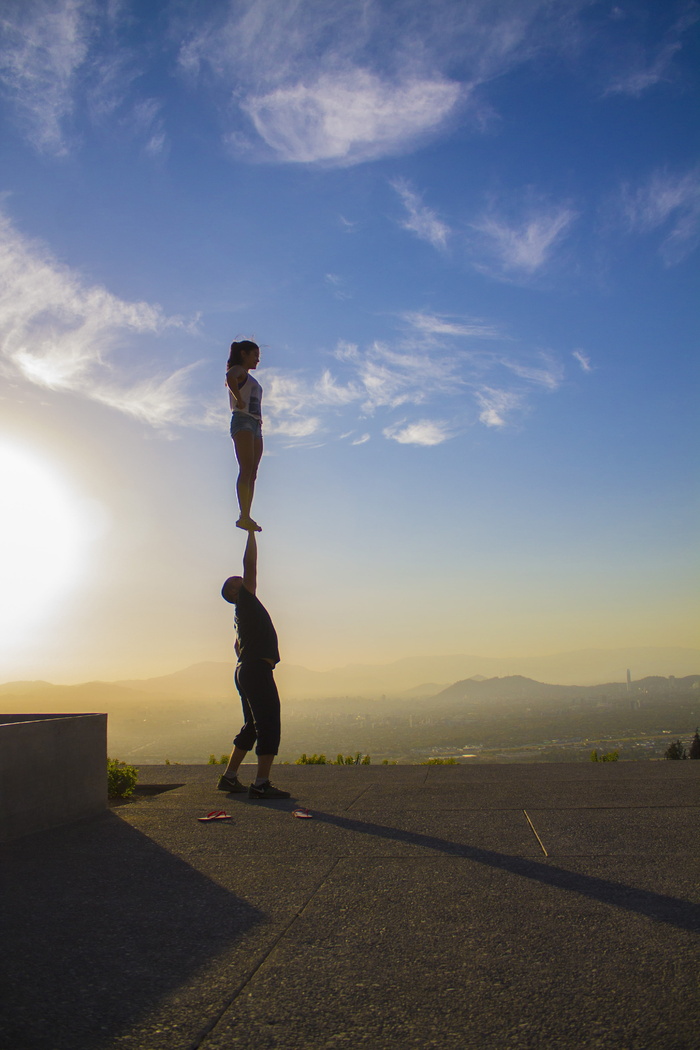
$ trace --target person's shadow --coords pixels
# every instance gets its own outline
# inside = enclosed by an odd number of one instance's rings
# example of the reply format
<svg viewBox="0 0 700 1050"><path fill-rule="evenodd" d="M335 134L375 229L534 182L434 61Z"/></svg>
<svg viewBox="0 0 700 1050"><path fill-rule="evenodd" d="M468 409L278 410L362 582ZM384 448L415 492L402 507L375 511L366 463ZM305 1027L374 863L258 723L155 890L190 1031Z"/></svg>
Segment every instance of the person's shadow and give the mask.
<svg viewBox="0 0 700 1050"><path fill-rule="evenodd" d="M263 914L148 838L111 812L98 819L33 835L2 847L0 873L0 997L3 1003L0 1019L0 1047L5 1050L97 1050L130 1029L146 1013L156 1008L160 1001L194 979L198 971L233 947L244 934L264 918ZM199 1036L196 1024L201 1012L178 1009L178 1026L193 1025L191 1043ZM224 991L216 984L196 994L211 994L213 1011Z"/></svg>
<svg viewBox="0 0 700 1050"><path fill-rule="evenodd" d="M311 811L313 819L347 830L433 850L449 856L460 857L512 874L607 903L689 931L700 931L700 907L689 901L605 879L568 870L549 863L446 840L437 837L320 811L315 809Z"/></svg>

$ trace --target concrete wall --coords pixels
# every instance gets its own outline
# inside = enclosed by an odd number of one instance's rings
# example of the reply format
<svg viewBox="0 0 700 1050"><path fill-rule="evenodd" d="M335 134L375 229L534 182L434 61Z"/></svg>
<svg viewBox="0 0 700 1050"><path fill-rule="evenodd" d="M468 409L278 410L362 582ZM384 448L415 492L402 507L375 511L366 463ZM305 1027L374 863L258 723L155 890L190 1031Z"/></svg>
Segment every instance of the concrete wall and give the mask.
<svg viewBox="0 0 700 1050"><path fill-rule="evenodd" d="M99 814L107 808L107 714L0 714L0 841L7 841L30 833Z"/></svg>

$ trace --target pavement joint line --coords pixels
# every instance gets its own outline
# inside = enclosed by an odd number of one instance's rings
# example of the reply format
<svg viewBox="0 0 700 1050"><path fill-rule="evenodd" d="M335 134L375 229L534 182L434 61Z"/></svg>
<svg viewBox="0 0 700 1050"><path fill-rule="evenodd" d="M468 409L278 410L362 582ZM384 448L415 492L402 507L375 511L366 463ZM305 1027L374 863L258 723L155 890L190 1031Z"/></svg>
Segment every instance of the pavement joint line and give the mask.
<svg viewBox="0 0 700 1050"><path fill-rule="evenodd" d="M521 810L524 814L528 823L536 838L546 858L549 856L547 851L535 827L526 810Z"/></svg>
<svg viewBox="0 0 700 1050"><path fill-rule="evenodd" d="M359 794L355 799L353 799L349 805L345 807L344 812L348 812L363 795L374 785L368 784Z"/></svg>
<svg viewBox="0 0 700 1050"><path fill-rule="evenodd" d="M286 936L294 924L304 913L314 898L325 884L339 863L342 858L336 856L332 863L319 882L312 890L308 897L284 928L272 942L262 957L238 986L233 994L210 1021L187 1050L199 1050L203 1043L213 1032L224 1016L230 1009L245 988L252 980L279 944Z"/></svg>
<svg viewBox="0 0 700 1050"><path fill-rule="evenodd" d="M660 805L655 804L645 805L636 804L626 805L609 805L589 806L585 805L567 806L546 806L535 803L533 807L537 812L564 811L602 811L606 812L665 809L682 810L700 810L700 806L692 805Z"/></svg>

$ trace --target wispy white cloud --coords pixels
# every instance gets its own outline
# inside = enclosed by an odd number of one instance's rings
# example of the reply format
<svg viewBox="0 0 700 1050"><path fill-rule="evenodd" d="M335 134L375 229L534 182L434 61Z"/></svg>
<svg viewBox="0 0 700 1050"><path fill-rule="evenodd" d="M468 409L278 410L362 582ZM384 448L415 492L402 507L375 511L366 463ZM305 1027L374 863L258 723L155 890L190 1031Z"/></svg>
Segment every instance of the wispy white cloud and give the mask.
<svg viewBox="0 0 700 1050"><path fill-rule="evenodd" d="M266 369L261 376L265 388L266 416L271 422L268 433L288 433L303 443L305 438L328 439L334 432L356 444L366 443L374 432L361 421L375 421L381 436L404 445L439 445L453 438L467 427L479 422L489 427L504 428L518 423L543 392L555 393L564 380L564 366L554 352L528 351L499 326L480 319L450 317L425 311L400 315L395 338L374 341L365 346L341 341L330 354L333 363L316 376L305 373L269 373Z"/></svg>
<svg viewBox="0 0 700 1050"><path fill-rule="evenodd" d="M360 375L363 387L362 408L368 415L380 408L396 408L410 401L421 401L425 396L418 382L418 372L410 358L404 361L388 360L391 350L379 343L374 343L370 352L365 355Z"/></svg>
<svg viewBox="0 0 700 1050"><path fill-rule="evenodd" d="M384 436L401 444L411 444L423 446L435 446L448 440L451 435L449 429L443 422L423 419L407 424L398 424L385 428L383 432Z"/></svg>
<svg viewBox="0 0 700 1050"><path fill-rule="evenodd" d="M201 85L203 104L213 107L224 126L221 133L234 150L253 160L269 159L296 164L350 165L414 149L467 115L477 126L488 123L487 85L512 69L549 53L571 54L589 41L612 40L609 53L620 56L609 26L599 21L595 34L579 16L591 8L590 0L442 0L427 5L424 0L338 0L325 4L286 0L220 0L199 5L175 3L163 7L169 22L159 60L173 61L194 91ZM151 44L145 38L136 46L133 28L145 5L111 0L5 0L2 11L3 42L0 46L0 81L36 148L60 156L80 137L80 116L97 123L118 122L123 134L143 126L150 105L153 124L144 131L146 153L162 153L167 139L162 112L156 120L142 74L153 68ZM644 35L637 24L626 30L634 45L605 91L638 95L669 76L685 30L697 17L697 4L687 3L661 41L649 50L635 42ZM440 233L440 219L416 202L415 233L442 246L447 233Z"/></svg>
<svg viewBox="0 0 700 1050"><path fill-rule="evenodd" d="M331 5L279 0L233 0L227 4L213 5L203 18L199 9L180 48L179 65L192 84L202 83L228 98L226 138L235 150L251 159L271 158L290 163L353 164L404 151L420 144L466 112L478 117L486 108L478 89L515 66L547 51L569 50L581 32L575 20L589 0L498 0L471 0L425 4L425 0L361 0L335 0Z"/></svg>
<svg viewBox="0 0 700 1050"><path fill-rule="evenodd" d="M489 427L504 428L509 424L511 415L521 408L523 398L521 392L492 388L485 386L475 391L475 398L480 407L479 420Z"/></svg>
<svg viewBox="0 0 700 1050"><path fill-rule="evenodd" d="M439 79L414 78L397 82L389 81L366 69L354 68L343 72L322 74L310 82L299 82L259 95L252 95L241 103L242 110L248 115L258 134L280 160L297 163L331 162L338 164L351 164L402 151L426 133L438 127L453 109L460 98L460 85Z"/></svg>
<svg viewBox="0 0 700 1050"><path fill-rule="evenodd" d="M135 381L122 377L113 355L118 347L139 337L162 335L165 331L185 327L181 319L166 316L157 305L121 300L102 287L86 284L79 276L55 261L47 250L22 238L4 214L0 216L0 354L3 370L49 390L75 393L107 405L156 426L188 421L189 400L186 388L193 364L169 374L144 376Z"/></svg>
<svg viewBox="0 0 700 1050"><path fill-rule="evenodd" d="M647 184L634 190L627 185L622 188L622 208L623 220L629 232L642 234L657 231L663 231L660 252L665 265L672 266L682 261L697 247L700 240L700 167L682 174L673 174L666 171L658 171L653 174Z"/></svg>
<svg viewBox="0 0 700 1050"><path fill-rule="evenodd" d="M275 0L239 0L213 10L205 20L198 17L180 51L180 65L192 82L208 78L218 89L231 94L229 141L233 149L253 159L275 159L290 163L348 165L403 151L438 130L457 107L464 94L463 86L418 56L410 32L393 25L394 13L374 0L338 0L325 6ZM412 15L415 0L401 0L405 11Z"/></svg>
<svg viewBox="0 0 700 1050"><path fill-rule="evenodd" d="M355 433L360 420L377 419L380 433L399 444L437 445L449 439L477 418L488 426L508 426L540 388L555 390L561 376L555 356L523 352L499 326L482 319L444 315L427 311L406 312L397 319L397 336L363 345L339 341L329 364L317 376L262 368L266 433L296 444L324 438L350 420ZM219 427L224 421L224 408L202 412L191 395L193 363L164 374L146 358L139 362L135 355L149 340L179 331L187 336L185 323L150 303L125 301L55 261L48 250L23 238L3 215L0 225L0 360L4 372L46 389L77 394L159 427L171 424ZM503 384L503 372L510 374L511 384ZM360 427L362 444L370 431ZM129 354L128 369L121 352ZM430 418L436 408L439 419Z"/></svg>
<svg viewBox="0 0 700 1050"><path fill-rule="evenodd" d="M167 137L164 120L162 114L162 104L160 100L153 98L147 98L134 104L128 119L133 130L138 132L138 136L144 143L144 151L154 157L160 155L165 151L167 144Z"/></svg>
<svg viewBox="0 0 700 1050"><path fill-rule="evenodd" d="M29 138L38 150L60 156L67 153L65 123L74 111L74 88L78 71L85 62L89 50L90 24L93 6L90 0L16 0L3 10L2 26L4 41L0 47L0 81L5 91L14 101L22 124L26 126Z"/></svg>
<svg viewBox="0 0 700 1050"><path fill-rule="evenodd" d="M680 17L676 18L661 39L648 48L644 47L640 39L630 34L629 20L624 10L617 8L617 21L624 23L628 35L625 46L615 48L615 61L616 69L604 91L605 95L621 94L638 98L651 88L661 83L670 81L674 78L673 60L683 47L683 36L700 18L700 9L696 2L682 4L683 9ZM674 4L668 3L667 12L671 16L675 15Z"/></svg>
<svg viewBox="0 0 700 1050"><path fill-rule="evenodd" d="M184 367L162 378L157 377L146 379L131 385L120 386L115 382L94 382L91 386L81 385L77 390L110 407L132 416L155 427L161 427L167 424L191 424L198 422L193 414L190 382L196 363Z"/></svg>
<svg viewBox="0 0 700 1050"><path fill-rule="evenodd" d="M545 267L577 217L576 211L569 205L539 205L528 208L526 216L518 221L510 221L493 211L471 225L477 235L473 246L475 251L483 254L487 260L482 263L480 254L476 267L497 276L524 275L530 277Z"/></svg>
<svg viewBox="0 0 700 1050"><path fill-rule="evenodd" d="M260 369L260 376L264 389L265 435L280 435L289 439L302 440L320 433L322 426L318 413L309 411L310 397L309 387L302 377L270 369Z"/></svg>
<svg viewBox="0 0 700 1050"><path fill-rule="evenodd" d="M359 400L362 395L359 384L351 382L344 386L338 383L329 370L325 370L315 387L314 398L325 405L343 405Z"/></svg>
<svg viewBox="0 0 700 1050"><path fill-rule="evenodd" d="M330 273L325 274L325 282L332 290L334 297L340 300L347 300L353 297L347 286L347 281L338 274Z"/></svg>
<svg viewBox="0 0 700 1050"><path fill-rule="evenodd" d="M677 42L666 44L659 49L656 55L650 59L642 58L638 65L616 76L608 86L604 93L608 95L622 94L634 97L639 97L650 88L661 82L669 79L668 75L673 58L681 48L681 44Z"/></svg>
<svg viewBox="0 0 700 1050"><path fill-rule="evenodd" d="M340 225L344 232L349 233L355 233L358 225L357 221L353 221L348 219L342 215L339 215L338 217Z"/></svg>
<svg viewBox="0 0 700 1050"><path fill-rule="evenodd" d="M502 359L503 365L521 378L552 391L557 389L562 383L564 376L564 370L561 363L549 355L539 353L540 365L525 364L515 360L506 358Z"/></svg>
<svg viewBox="0 0 700 1050"><path fill-rule="evenodd" d="M129 30L134 14L121 0L6 0L0 18L0 88L13 105L18 123L33 146L40 152L61 157L80 144L87 127L108 125L122 136L142 141L145 153L152 155L162 154L167 140L160 100L140 94L140 80L149 59L146 53L139 55L123 41L123 32Z"/></svg>
<svg viewBox="0 0 700 1050"><path fill-rule="evenodd" d="M445 336L455 336L492 339L505 337L503 333L496 325L484 323L481 319L457 320L452 320L444 315L429 314L424 312L407 311L401 314L402 319L410 326L424 335Z"/></svg>
<svg viewBox="0 0 700 1050"><path fill-rule="evenodd" d="M590 359L582 350L577 349L577 350L572 351L572 355L578 362L582 370L587 373L592 371L593 369Z"/></svg>
<svg viewBox="0 0 700 1050"><path fill-rule="evenodd" d="M399 222L402 227L416 234L419 238L427 241L435 247L445 249L451 231L447 224L442 221L432 209L424 205L418 193L403 179L396 179L391 182L392 186L402 200L407 212L407 217Z"/></svg>

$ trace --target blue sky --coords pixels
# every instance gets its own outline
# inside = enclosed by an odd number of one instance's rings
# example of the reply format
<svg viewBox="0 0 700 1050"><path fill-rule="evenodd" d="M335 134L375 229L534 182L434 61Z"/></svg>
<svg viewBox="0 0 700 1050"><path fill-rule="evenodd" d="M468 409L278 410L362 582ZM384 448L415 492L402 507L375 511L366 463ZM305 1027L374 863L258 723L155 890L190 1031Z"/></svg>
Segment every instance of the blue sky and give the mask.
<svg viewBox="0 0 700 1050"><path fill-rule="evenodd" d="M9 502L4 625L12 640L0 677L66 681L164 673L197 660L230 658L230 617L217 594L221 579L238 568L244 536L235 528L234 467L222 374L230 340L248 337L261 343L266 447L253 511L262 524L260 593L278 624L284 659L316 668L396 659L417 652L525 656L596 646L696 645L697 251L700 227L700 167L696 132L699 5L692 3L472 0L325 2L274 0L137 3L133 0L11 0L3 5L0 53L0 378L0 479Z"/></svg>

